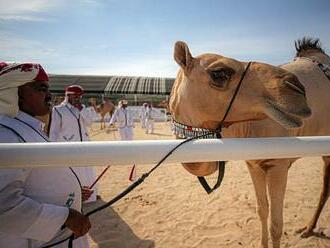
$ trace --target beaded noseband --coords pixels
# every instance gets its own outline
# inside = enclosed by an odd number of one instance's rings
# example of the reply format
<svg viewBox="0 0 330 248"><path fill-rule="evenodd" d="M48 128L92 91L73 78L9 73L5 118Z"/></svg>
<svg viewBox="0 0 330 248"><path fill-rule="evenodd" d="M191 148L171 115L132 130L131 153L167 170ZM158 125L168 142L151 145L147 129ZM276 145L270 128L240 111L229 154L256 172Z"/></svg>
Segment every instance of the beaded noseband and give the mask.
<svg viewBox="0 0 330 248"><path fill-rule="evenodd" d="M174 120L172 120L172 132L179 138L183 138L181 139L188 138L198 137L200 136L207 139L218 138L217 132L209 130L210 129L198 128L182 124Z"/></svg>

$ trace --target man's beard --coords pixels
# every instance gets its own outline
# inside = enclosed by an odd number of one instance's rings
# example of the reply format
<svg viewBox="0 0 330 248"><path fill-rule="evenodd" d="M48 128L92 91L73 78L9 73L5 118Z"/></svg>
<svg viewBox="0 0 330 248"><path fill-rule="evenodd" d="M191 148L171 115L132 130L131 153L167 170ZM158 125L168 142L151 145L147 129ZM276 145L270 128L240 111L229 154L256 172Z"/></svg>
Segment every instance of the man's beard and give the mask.
<svg viewBox="0 0 330 248"><path fill-rule="evenodd" d="M74 106L81 105L81 98L73 98L75 99L71 99L70 103Z"/></svg>

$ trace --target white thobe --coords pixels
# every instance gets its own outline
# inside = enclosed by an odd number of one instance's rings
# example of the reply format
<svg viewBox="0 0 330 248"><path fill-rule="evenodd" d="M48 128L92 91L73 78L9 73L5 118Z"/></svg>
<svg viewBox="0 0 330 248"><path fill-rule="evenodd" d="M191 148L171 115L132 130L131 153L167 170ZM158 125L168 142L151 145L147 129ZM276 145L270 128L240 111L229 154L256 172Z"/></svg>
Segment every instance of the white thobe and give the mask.
<svg viewBox="0 0 330 248"><path fill-rule="evenodd" d="M155 132L154 131L154 120L156 112L153 108L148 108L145 113L146 132L146 134L151 133Z"/></svg>
<svg viewBox="0 0 330 248"><path fill-rule="evenodd" d="M67 219L69 211L69 207L81 212L81 191L79 181L69 167L62 167L60 168L38 168L4 169L0 169L0 247L21 248L31 248L38 247L51 240L51 243L55 242L53 238L58 241L70 236L71 232L66 229L66 232L60 231L61 227ZM5 115L0 115L0 143L47 142L47 138L42 129L43 125L40 121L23 112L19 112L16 118L12 118ZM68 247L67 241L54 247ZM74 246L77 247L85 247L83 246Z"/></svg>
<svg viewBox="0 0 330 248"><path fill-rule="evenodd" d="M91 121L91 122L96 121L100 119L98 114L95 110L93 106L88 106L90 107L83 108L81 112L81 114L85 117L83 118ZM86 127L91 127L91 125L90 125Z"/></svg>
<svg viewBox="0 0 330 248"><path fill-rule="evenodd" d="M140 112L140 116L141 128L145 128L146 126L146 115L147 107L142 106Z"/></svg>
<svg viewBox="0 0 330 248"><path fill-rule="evenodd" d="M88 117L86 113L85 108L81 111L80 111L69 103L68 102L64 102L59 105L55 106L52 111L50 130L49 136L51 141L61 142L68 141L66 142L83 141L90 141L87 129L92 123L92 119ZM96 179L96 172L94 167L74 167L73 169L77 174L81 182L82 186L90 186ZM96 201L96 188L93 188L94 192L91 196L86 202L91 202Z"/></svg>
<svg viewBox="0 0 330 248"><path fill-rule="evenodd" d="M109 123L110 125L115 123L116 122L118 123L118 127L121 138L121 140L133 140L133 133L134 123L133 116L131 112L131 111L126 108L121 107L117 109L116 109Z"/></svg>

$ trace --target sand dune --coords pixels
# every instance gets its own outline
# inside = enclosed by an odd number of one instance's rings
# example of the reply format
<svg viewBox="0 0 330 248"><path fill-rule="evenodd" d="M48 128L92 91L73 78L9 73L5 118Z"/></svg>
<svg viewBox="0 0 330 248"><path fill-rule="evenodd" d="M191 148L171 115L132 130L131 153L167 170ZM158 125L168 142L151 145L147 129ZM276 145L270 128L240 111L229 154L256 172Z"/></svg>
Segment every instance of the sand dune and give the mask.
<svg viewBox="0 0 330 248"><path fill-rule="evenodd" d="M179 164L166 164L161 166L136 189L109 208L92 216L92 228L89 235L91 247L131 248L144 247L170 248L175 247L189 248L196 247L227 247L231 248L242 247L258 247L260 228L259 221L255 211L255 196L253 186L246 167L243 161L231 161L227 164L224 181L220 189L208 196L199 184L196 177L189 174ZM295 231L306 224L311 217L316 206L321 186L322 163L320 158L304 158L297 161L290 170L284 209L284 233L282 237L282 247L330 247L330 202L328 202L319 220L318 231L328 237L313 237L303 240ZM103 198L97 202L87 205L86 210L92 209L110 199L126 188L131 183L128 179L130 171L132 165L111 167L99 184L99 193ZM172 139L169 123L156 123L155 135L147 135L138 125L135 129L135 139ZM91 133L92 140L112 140L119 139L119 135L116 131L106 132L98 130L100 124L95 124ZM138 176L152 167L148 165L137 165ZM215 181L215 176L209 176L208 180ZM98 167L97 170L100 174L103 168Z"/></svg>

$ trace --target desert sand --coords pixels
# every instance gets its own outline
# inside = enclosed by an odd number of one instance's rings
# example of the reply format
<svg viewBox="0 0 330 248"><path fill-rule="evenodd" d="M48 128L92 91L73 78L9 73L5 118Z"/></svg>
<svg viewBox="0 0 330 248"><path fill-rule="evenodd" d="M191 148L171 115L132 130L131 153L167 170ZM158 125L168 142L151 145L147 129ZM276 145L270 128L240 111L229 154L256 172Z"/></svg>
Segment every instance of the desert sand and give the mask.
<svg viewBox="0 0 330 248"><path fill-rule="evenodd" d="M170 248L177 247L188 248L197 247L201 248L226 247L230 248L243 247L259 247L260 224L255 209L255 195L252 183L244 161L229 161L226 166L225 178L220 189L209 195L204 190L199 184L197 178L189 174L178 164L164 164L156 170L139 186L129 194L110 207L91 216L92 228L89 234L91 247L127 248L144 247ZM282 239L282 247L330 247L330 201L326 204L318 224L316 231L323 234L304 239L294 232L309 221L316 208L321 187L322 171L322 163L321 158L304 158L297 161L290 170L284 208L284 227ZM111 199L126 188L131 183L128 179L132 165L125 166L112 166L98 184L98 193L103 198L97 202L86 204L85 210L90 210ZM146 134L138 123L134 131L135 139L141 140L150 139L173 139L169 123L155 123L155 134ZM99 130L99 123L95 123L90 133L92 140L119 140L119 134L115 131L106 132ZM137 177L148 170L153 166L149 165L137 164ZM209 181L214 182L216 175L208 176ZM97 167L98 175L106 167Z"/></svg>

